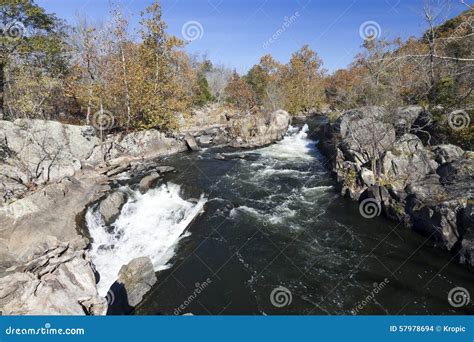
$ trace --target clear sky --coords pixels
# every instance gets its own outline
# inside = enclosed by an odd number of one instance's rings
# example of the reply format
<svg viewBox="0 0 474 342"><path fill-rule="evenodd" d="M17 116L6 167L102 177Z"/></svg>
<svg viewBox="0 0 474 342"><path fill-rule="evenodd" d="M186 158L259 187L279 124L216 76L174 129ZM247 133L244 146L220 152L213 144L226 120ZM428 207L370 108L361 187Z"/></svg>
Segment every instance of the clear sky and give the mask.
<svg viewBox="0 0 474 342"><path fill-rule="evenodd" d="M391 38L398 36L405 38L411 35L419 35L427 28L422 16L423 0L161 0L165 20L168 24L170 33L183 38L183 26L189 29L187 38L196 38L189 43L187 50L192 53L206 54L213 62L235 68L242 73L258 62L262 55L270 53L280 62L287 62L292 53L307 43L317 52L324 62L324 67L330 71L345 67L351 62L363 43L360 30L362 24L367 22L369 32L372 27L384 37ZM153 1L149 0L36 0L37 3L72 24L78 14L90 16L94 21L109 18L109 1L121 5L131 17L132 26L136 27L140 13ZM467 8L457 0L452 0L451 6L435 7L440 20L455 16ZM289 20L289 25L285 26L285 18ZM272 36L277 38L271 41Z"/></svg>

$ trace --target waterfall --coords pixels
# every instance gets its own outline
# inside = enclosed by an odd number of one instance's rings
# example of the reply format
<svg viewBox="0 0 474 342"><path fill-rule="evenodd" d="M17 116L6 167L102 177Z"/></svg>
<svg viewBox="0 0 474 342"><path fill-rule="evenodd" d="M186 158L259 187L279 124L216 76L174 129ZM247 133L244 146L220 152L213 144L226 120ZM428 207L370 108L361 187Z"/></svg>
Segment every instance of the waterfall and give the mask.
<svg viewBox="0 0 474 342"><path fill-rule="evenodd" d="M93 241L91 249L91 257L100 275L100 281L98 285L99 294L105 296L109 288L115 281L121 266L126 264L135 258L146 256L151 258L156 272L170 267L169 261L175 254L176 247L181 239L187 235L186 230L194 218L202 212L206 200L203 195L196 204L180 197L180 186L169 183L143 194L136 191L131 191L131 195L127 203L123 207L120 215L112 227L106 227L103 222L101 216L95 208L90 208L86 214L86 221Z"/></svg>

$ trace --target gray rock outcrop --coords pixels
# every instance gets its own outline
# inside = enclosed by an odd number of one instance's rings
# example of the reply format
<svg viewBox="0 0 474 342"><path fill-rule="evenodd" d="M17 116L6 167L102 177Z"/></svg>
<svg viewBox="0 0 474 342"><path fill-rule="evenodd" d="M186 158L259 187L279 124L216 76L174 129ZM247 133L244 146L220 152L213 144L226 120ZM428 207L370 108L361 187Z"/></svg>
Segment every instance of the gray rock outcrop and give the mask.
<svg viewBox="0 0 474 342"><path fill-rule="evenodd" d="M392 117L384 109L376 107L365 107L345 112L334 124L326 124L319 134L321 151L328 157L340 187L341 193L361 202L367 198L373 198L382 212L389 218L404 222L418 232L430 238L438 245L451 251L458 256L460 261L473 265L474 226L472 220L466 219L472 209L471 203L474 197L472 186L474 182L474 158L472 152L467 152L456 146L447 144L434 146L425 146L417 135L425 120L426 112L420 107L409 107L400 109Z"/></svg>
<svg viewBox="0 0 474 342"><path fill-rule="evenodd" d="M49 237L37 248L39 252L30 254L27 262L7 270L6 275L0 278L0 310L5 315L79 315L90 314L95 315L104 314L107 307L105 299L100 297L97 292L95 275L92 270L91 263L85 250L87 243L81 239L68 243L60 242L55 238Z"/></svg>

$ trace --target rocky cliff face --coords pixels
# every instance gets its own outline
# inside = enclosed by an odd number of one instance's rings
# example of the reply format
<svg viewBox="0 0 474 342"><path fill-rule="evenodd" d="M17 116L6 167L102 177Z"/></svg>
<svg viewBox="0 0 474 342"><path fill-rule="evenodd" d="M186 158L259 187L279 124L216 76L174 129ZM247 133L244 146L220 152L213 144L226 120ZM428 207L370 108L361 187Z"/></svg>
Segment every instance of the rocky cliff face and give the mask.
<svg viewBox="0 0 474 342"><path fill-rule="evenodd" d="M463 263L474 265L474 223L472 219L474 160L474 154L453 145L443 145L425 146L417 135L419 131L413 125L424 113L421 107L402 108L390 116L382 107L366 107L345 112L335 123L325 125L319 135L321 141L320 148L328 157L340 187L341 193L361 203L361 213L364 217L384 213L387 217L403 222L433 240L438 245L451 251ZM372 204L372 213L365 212L367 204Z"/></svg>

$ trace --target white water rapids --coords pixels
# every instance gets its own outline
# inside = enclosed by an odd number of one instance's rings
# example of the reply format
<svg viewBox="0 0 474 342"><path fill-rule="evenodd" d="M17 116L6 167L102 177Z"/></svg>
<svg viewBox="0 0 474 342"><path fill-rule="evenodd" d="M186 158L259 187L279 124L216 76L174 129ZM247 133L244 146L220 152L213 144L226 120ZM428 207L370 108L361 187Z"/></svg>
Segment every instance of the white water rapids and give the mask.
<svg viewBox="0 0 474 342"><path fill-rule="evenodd" d="M156 189L152 189L145 194L133 191L128 201L123 207L120 215L110 230L105 227L100 214L91 207L86 214L86 220L92 240L91 257L100 275L100 281L98 285L99 294L105 296L109 288L116 280L121 266L127 264L135 258L146 256L151 258L156 272L170 267L169 261L175 254L175 249L181 239L187 234L186 229L192 221L203 209L206 199L202 196L196 204L185 200L180 197L180 186L169 183Z"/></svg>
<svg viewBox="0 0 474 342"><path fill-rule="evenodd" d="M116 280L120 268L135 258L146 256L152 260L156 272L171 267L169 261L173 258L177 246L181 239L187 235L186 229L195 217L202 212L206 199L202 196L197 203L186 201L180 195L180 186L169 183L142 194L138 191L133 191L127 188L121 189L129 193L129 200L124 206L119 217L111 227L106 227L96 207L90 208L86 214L86 221L93 241L91 249L91 257L100 275L100 281L98 285L99 294L105 296L109 288ZM296 174L306 172L286 168L286 163L290 162L295 165L314 159L314 142L307 138L308 126L301 128L290 126L288 133L282 141L261 149L243 153L258 153L264 158L260 161L266 165L251 162L248 169L253 171L257 181L261 178L268 179L277 176ZM265 199L275 208L267 213L261 213L256 209L243 206L233 209L231 217L235 216L238 211L245 211L264 216L271 222L280 222L295 215L296 210L288 208L290 204L296 200L291 196L281 203L274 203L271 198Z"/></svg>

